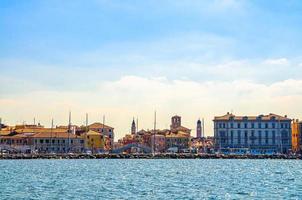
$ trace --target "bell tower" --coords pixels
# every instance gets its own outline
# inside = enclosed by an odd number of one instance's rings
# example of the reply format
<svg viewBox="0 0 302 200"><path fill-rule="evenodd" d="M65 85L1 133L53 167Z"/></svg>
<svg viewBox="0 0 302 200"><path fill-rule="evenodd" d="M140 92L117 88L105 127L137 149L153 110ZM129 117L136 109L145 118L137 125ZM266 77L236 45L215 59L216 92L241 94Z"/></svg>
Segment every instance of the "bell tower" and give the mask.
<svg viewBox="0 0 302 200"><path fill-rule="evenodd" d="M173 116L171 119L171 124L170 128L173 129L175 129L181 126L181 117L176 115L177 116Z"/></svg>
<svg viewBox="0 0 302 200"><path fill-rule="evenodd" d="M131 127L131 134L136 134L136 125L134 119L133 119Z"/></svg>

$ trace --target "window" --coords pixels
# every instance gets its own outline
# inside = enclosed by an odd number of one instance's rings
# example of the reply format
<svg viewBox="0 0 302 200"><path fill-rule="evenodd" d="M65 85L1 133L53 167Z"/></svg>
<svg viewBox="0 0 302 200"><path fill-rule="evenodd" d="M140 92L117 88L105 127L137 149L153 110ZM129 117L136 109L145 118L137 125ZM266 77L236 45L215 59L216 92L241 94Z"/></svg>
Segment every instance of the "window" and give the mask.
<svg viewBox="0 0 302 200"><path fill-rule="evenodd" d="M247 128L247 123L245 123L244 126L244 128Z"/></svg>
<svg viewBox="0 0 302 200"><path fill-rule="evenodd" d="M248 140L248 131L245 131L245 143L247 146Z"/></svg>
<svg viewBox="0 0 302 200"><path fill-rule="evenodd" d="M276 140L275 142L276 136L275 131L272 131L272 143L275 144Z"/></svg>
<svg viewBox="0 0 302 200"><path fill-rule="evenodd" d="M113 130L109 129L109 133L110 132Z"/></svg>
<svg viewBox="0 0 302 200"><path fill-rule="evenodd" d="M258 131L258 143L261 144L261 138L262 140L261 136L262 132L260 131Z"/></svg>
<svg viewBox="0 0 302 200"><path fill-rule="evenodd" d="M275 128L275 123L273 121L272 126L272 128Z"/></svg>
<svg viewBox="0 0 302 200"><path fill-rule="evenodd" d="M261 128L261 123L258 123L258 128Z"/></svg>
<svg viewBox="0 0 302 200"><path fill-rule="evenodd" d="M238 135L237 140L238 138L238 144L242 143L241 142L241 132L242 131L238 130L237 135Z"/></svg>
<svg viewBox="0 0 302 200"><path fill-rule="evenodd" d="M233 123L230 123L230 127L233 128Z"/></svg>
<svg viewBox="0 0 302 200"><path fill-rule="evenodd" d="M265 143L268 144L268 131L265 131Z"/></svg>
<svg viewBox="0 0 302 200"><path fill-rule="evenodd" d="M231 144L233 144L233 131L230 132L231 136Z"/></svg>
<svg viewBox="0 0 302 200"><path fill-rule="evenodd" d="M254 130L252 130L251 133L251 138L252 144L254 144L255 138L254 134Z"/></svg>
<svg viewBox="0 0 302 200"><path fill-rule="evenodd" d="M225 137L225 132L224 131L220 131L220 137Z"/></svg>
<svg viewBox="0 0 302 200"><path fill-rule="evenodd" d="M43 143L45 141L42 139L40 139L40 143Z"/></svg>
<svg viewBox="0 0 302 200"><path fill-rule="evenodd" d="M240 128L240 123L238 123L237 126L237 128Z"/></svg>
<svg viewBox="0 0 302 200"><path fill-rule="evenodd" d="M251 123L251 128L254 128L254 123Z"/></svg>
<svg viewBox="0 0 302 200"><path fill-rule="evenodd" d="M265 123L265 128L268 128L268 123Z"/></svg>
<svg viewBox="0 0 302 200"><path fill-rule="evenodd" d="M47 138L45 141L48 145L49 141Z"/></svg>

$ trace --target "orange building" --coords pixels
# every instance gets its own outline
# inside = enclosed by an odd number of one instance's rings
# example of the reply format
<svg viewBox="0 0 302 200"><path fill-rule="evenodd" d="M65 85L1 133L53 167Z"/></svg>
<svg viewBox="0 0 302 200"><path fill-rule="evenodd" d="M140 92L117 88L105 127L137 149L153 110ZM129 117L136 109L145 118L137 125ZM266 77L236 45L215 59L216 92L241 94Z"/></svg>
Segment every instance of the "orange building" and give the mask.
<svg viewBox="0 0 302 200"><path fill-rule="evenodd" d="M293 120L292 123L292 150L293 152L297 152L300 151L300 136L301 132L300 128L300 124L298 120Z"/></svg>

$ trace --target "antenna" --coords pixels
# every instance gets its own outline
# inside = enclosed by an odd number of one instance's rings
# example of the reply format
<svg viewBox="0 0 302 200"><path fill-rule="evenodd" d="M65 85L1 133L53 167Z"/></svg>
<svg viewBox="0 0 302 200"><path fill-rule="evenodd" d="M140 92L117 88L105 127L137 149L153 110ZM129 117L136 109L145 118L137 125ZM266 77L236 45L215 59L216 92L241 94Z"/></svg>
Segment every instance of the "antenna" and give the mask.
<svg viewBox="0 0 302 200"><path fill-rule="evenodd" d="M85 131L88 132L88 113L86 113L86 123L85 121L86 124Z"/></svg>
<svg viewBox="0 0 302 200"><path fill-rule="evenodd" d="M202 124L203 122L202 129L202 137L205 137L205 134L204 129L205 131L204 127L205 123L204 125L204 118L202 118Z"/></svg>
<svg viewBox="0 0 302 200"><path fill-rule="evenodd" d="M136 124L136 128L137 128L136 132L138 133L138 129L139 131L138 126L138 118L137 116Z"/></svg>
<svg viewBox="0 0 302 200"><path fill-rule="evenodd" d="M33 124L35 125L35 117L33 120Z"/></svg>
<svg viewBox="0 0 302 200"><path fill-rule="evenodd" d="M51 140L50 138L51 151L53 150L52 145L52 143L53 145L52 140L53 133L54 121L52 117L51 124Z"/></svg>
<svg viewBox="0 0 302 200"><path fill-rule="evenodd" d="M153 140L153 146L152 151L153 149L153 156L155 152L155 141L156 127L156 111L155 109L154 116L154 127Z"/></svg>
<svg viewBox="0 0 302 200"><path fill-rule="evenodd" d="M67 152L69 152L70 148L70 139L71 125L71 111L69 111L69 118L68 131L68 147Z"/></svg>

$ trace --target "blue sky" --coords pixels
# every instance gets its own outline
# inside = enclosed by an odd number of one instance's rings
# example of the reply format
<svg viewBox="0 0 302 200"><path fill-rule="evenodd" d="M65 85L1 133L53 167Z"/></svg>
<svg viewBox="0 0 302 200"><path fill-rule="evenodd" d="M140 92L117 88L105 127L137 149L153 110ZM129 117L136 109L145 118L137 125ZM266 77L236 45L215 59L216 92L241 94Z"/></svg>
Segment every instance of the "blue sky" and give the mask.
<svg viewBox="0 0 302 200"><path fill-rule="evenodd" d="M186 117L188 126L194 129L195 119L204 116L207 120L207 131L211 134L211 117L233 109L240 114L245 113L256 114L273 111L298 117L302 111L295 108L277 106L288 98L293 102L300 102L301 92L302 56L302 29L302 1L263 1L259 0L243 1L230 0L212 1L179 1L175 0L157 1L109 1L105 0L85 1L60 0L44 1L25 1L3 0L0 4L0 62L1 78L0 101L5 108L0 108L0 114L11 124L25 120L29 122L33 115L39 115L43 124L48 124L49 118L54 115L59 123L65 123L65 112L70 109L75 110L75 122L81 123L85 112L91 112L96 121L101 113L105 113L122 136L128 129L128 122L135 116L141 116L144 127L149 127L153 109L162 108L162 128L168 125L170 115L178 113ZM250 92L256 100L271 92L269 97L253 105L248 103ZM188 101L201 109L187 108L179 108ZM220 96L209 91L205 91L196 96L197 90L208 89L220 91ZM171 88L189 97L189 99L170 92ZM44 99L44 103L49 104L49 109L44 108L37 99ZM224 102L215 102L218 98L227 100ZM120 116L118 110L123 110L124 115ZM238 84L245 87L235 89ZM164 98L150 96L150 93ZM146 109L146 114L142 113L142 108ZM166 94L174 95L173 99ZM90 100L82 99L83 95ZM236 98L241 100L235 104ZM144 102L151 100L149 105ZM281 92L278 88L284 88Z"/></svg>

